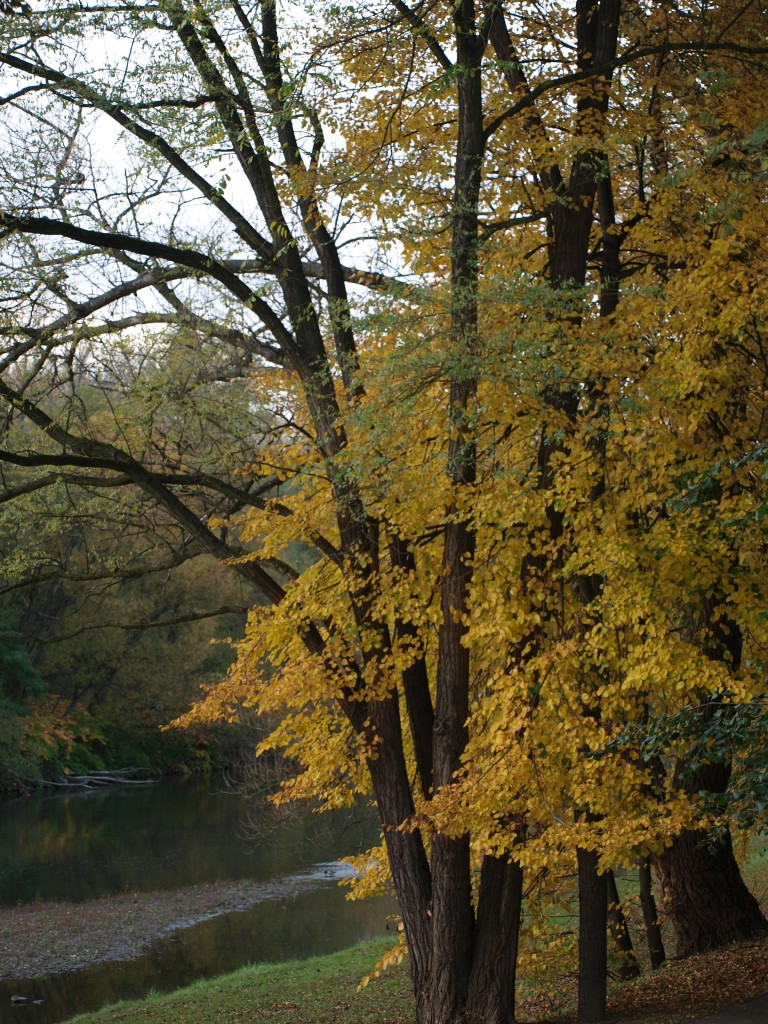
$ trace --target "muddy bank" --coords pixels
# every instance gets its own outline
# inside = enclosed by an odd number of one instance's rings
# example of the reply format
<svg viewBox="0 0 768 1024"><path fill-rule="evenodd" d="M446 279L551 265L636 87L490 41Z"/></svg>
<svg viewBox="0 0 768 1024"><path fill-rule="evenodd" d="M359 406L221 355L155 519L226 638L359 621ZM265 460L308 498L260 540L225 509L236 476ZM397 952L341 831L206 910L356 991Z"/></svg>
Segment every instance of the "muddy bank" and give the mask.
<svg viewBox="0 0 768 1024"><path fill-rule="evenodd" d="M212 883L170 891L134 893L76 903L38 903L13 907L0 907L0 978L32 978L76 969L111 960L128 960L141 954L149 944L173 931L228 912L246 909L264 900L284 898L331 880L328 876L340 874L336 865L323 870L324 879L313 873L285 878L264 885L245 881Z"/></svg>

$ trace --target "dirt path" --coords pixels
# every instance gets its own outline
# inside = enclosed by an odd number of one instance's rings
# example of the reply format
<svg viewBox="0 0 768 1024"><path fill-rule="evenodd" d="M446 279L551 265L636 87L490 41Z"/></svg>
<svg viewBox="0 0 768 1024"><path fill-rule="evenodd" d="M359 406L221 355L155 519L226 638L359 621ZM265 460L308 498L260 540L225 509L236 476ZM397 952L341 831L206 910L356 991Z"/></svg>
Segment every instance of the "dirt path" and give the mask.
<svg viewBox="0 0 768 1024"><path fill-rule="evenodd" d="M227 912L241 910L267 899L278 899L318 885L317 878L297 876L272 883L232 882L213 883L177 890L146 893L130 893L78 903L42 903L0 908L0 979L36 977L74 969L104 961L130 959L140 954L150 943L172 931Z"/></svg>

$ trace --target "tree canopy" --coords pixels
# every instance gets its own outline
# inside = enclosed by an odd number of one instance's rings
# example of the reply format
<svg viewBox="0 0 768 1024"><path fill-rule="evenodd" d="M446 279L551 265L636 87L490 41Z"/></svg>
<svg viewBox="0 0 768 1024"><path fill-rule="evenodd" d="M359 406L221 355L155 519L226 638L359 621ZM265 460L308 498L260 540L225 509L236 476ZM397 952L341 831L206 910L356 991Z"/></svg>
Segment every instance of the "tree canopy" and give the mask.
<svg viewBox="0 0 768 1024"><path fill-rule="evenodd" d="M660 754L619 739L690 706L745 704L765 691L764 444L766 363L766 15L760 5L593 2L506 5L494 2L354 4L163 0L149 4L21 5L3 17L3 141L7 173L1 198L3 477L7 522L21 509L92 508L157 540L141 557L176 561L187 552L209 552L257 587L266 602L253 610L235 669L185 720L234 717L243 705L280 715L269 742L303 767L284 795L318 797L329 807L371 793L379 810L392 884L401 907L420 1024L512 1021L523 890L554 900L562 877L578 870L580 1020L600 1020L605 1008L607 871L654 854L665 883L702 869L676 853L715 820L698 791L725 792L730 774L728 753L686 777L686 737L673 737ZM749 934L766 924L741 882L726 838L729 912L716 902L677 929L683 947ZM128 546L111 568L124 572Z"/></svg>

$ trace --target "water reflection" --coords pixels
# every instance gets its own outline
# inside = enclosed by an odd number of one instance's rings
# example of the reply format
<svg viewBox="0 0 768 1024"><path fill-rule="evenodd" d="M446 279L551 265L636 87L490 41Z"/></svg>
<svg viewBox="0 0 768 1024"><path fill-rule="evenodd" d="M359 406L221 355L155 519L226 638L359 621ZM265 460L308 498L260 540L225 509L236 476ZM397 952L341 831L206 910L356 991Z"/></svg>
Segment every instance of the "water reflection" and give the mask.
<svg viewBox="0 0 768 1024"><path fill-rule="evenodd" d="M322 864L370 847L378 840L374 816L358 811L327 817L309 813L270 823L256 841L244 837L243 820L254 810L243 797L207 780L166 780L153 787L122 789L6 802L0 805L0 906L37 901L78 901L126 892L183 888L208 882L248 880L264 884L263 900L246 910L226 913L172 933L131 961L105 963L44 978L0 981L0 1021L16 1024L50 1024L118 1000L143 998L150 990L169 991L203 977L213 977L247 963L297 958L333 951L382 933L395 905L386 899L351 905ZM46 1001L11 1006L13 995Z"/></svg>
<svg viewBox="0 0 768 1024"><path fill-rule="evenodd" d="M246 963L271 962L331 952L385 932L386 918L393 910L390 900L378 899L350 905L334 884L318 880L321 887L289 899L270 900L244 911L227 914L176 932L152 945L143 955L131 961L107 963L46 978L0 982L0 1019L24 1024L53 1024L66 1018L123 999L142 999L150 990L170 991L200 978L210 978L235 969ZM41 1005L29 1004L10 1006L13 995L46 1001Z"/></svg>
<svg viewBox="0 0 768 1024"><path fill-rule="evenodd" d="M331 817L309 814L291 817L268 828L255 843L244 836L243 821L252 808L243 796L205 779L169 779L151 787L131 788L5 802L0 810L0 906L47 900L79 901L122 892L173 889L206 882L248 879L263 881L297 871L318 860L332 860L373 844L377 834L371 818L352 812Z"/></svg>

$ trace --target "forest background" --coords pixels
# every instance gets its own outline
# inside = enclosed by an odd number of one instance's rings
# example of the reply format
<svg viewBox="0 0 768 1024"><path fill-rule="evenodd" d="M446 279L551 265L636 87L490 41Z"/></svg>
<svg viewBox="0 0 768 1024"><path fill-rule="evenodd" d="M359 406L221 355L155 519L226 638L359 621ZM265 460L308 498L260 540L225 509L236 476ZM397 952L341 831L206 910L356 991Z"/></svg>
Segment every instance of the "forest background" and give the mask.
<svg viewBox="0 0 768 1024"><path fill-rule="evenodd" d="M5 703L21 736L71 735L90 714L153 706L153 722L187 693L173 644L151 650L168 671L162 702L122 655L120 673L51 664L49 696L23 639L65 594L76 633L107 612L131 626L252 606L233 670L180 723L190 729L257 711L272 728L260 749L282 752L297 769L280 794L333 807L367 796L378 806L384 845L367 857L360 892L391 884L399 900L419 1024L513 1020L518 954L575 957L581 1021L604 1017L611 872L639 864L646 895L652 865L683 953L758 933L767 925L740 877L731 831L744 843L764 822L766 344L766 11L758 3L474 3L288 4L163 0L158 3L4 6L2 257L3 546L7 594L37 593L7 609ZM551 928L553 908L578 898L578 938ZM120 632L131 658L155 633ZM165 580L166 608L151 608L150 580Z"/></svg>

